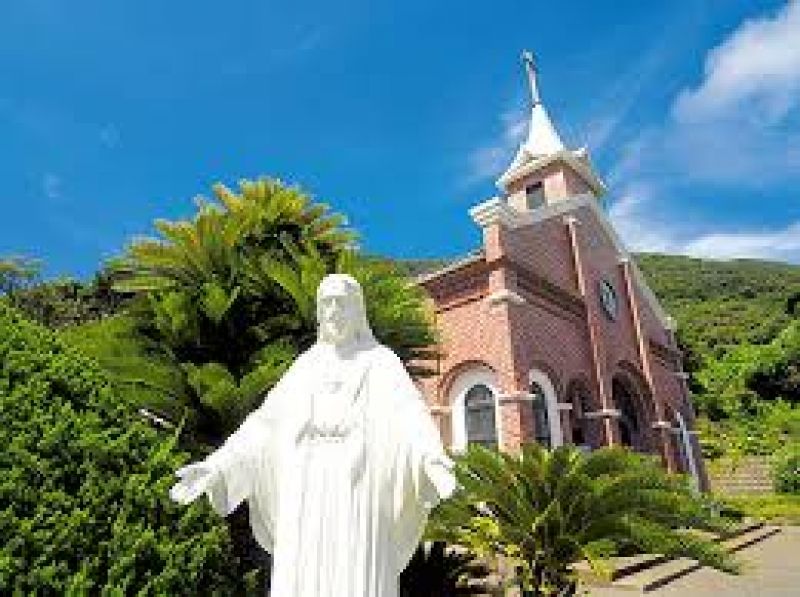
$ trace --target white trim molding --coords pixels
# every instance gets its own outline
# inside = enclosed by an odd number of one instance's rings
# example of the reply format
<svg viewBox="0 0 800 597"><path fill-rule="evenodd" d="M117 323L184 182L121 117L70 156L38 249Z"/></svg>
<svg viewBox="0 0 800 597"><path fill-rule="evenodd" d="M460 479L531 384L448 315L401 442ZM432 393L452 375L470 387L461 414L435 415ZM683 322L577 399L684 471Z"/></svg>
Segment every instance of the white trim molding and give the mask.
<svg viewBox="0 0 800 597"><path fill-rule="evenodd" d="M494 371L487 366L477 364L460 373L453 382L448 393L448 402L451 414L451 447L454 452L464 452L467 447L467 435L465 414L465 397L467 392L476 385L482 384L488 387L493 394L495 406L495 422L497 442L499 447L503 445L500 404L500 395L497 377Z"/></svg>
<svg viewBox="0 0 800 597"><path fill-rule="evenodd" d="M599 204L597 198L589 193L576 196L558 200L539 208L523 212L512 207L503 199L495 197L472 208L470 214L475 222L483 228L495 223L499 223L509 228L513 229L543 221L555 216L567 214L567 218L575 216L569 212L585 207L592 211L604 232L621 259L629 259L632 276L662 327L671 331L676 331L676 321L668 315L647 283L637 263L633 260Z"/></svg>
<svg viewBox="0 0 800 597"><path fill-rule="evenodd" d="M510 183L543 168L556 161L562 161L569 165L574 172L579 175L598 196L605 194L606 190L605 186L586 161L586 152L579 150L574 152L564 149L545 156L532 159L521 164L513 164L496 182L497 188L506 189Z"/></svg>
<svg viewBox="0 0 800 597"><path fill-rule="evenodd" d="M501 224L512 228L519 212L512 207L503 199L499 197L494 197L470 209L469 213L472 218L481 228L485 228L493 224Z"/></svg>
<svg viewBox="0 0 800 597"><path fill-rule="evenodd" d="M507 288L505 289L501 289L494 292L485 298L485 301L492 306L506 302L513 304L523 304L527 301L521 295Z"/></svg>
<svg viewBox="0 0 800 597"><path fill-rule="evenodd" d="M621 414L620 410L611 408L606 408L598 410L589 412L584 414L584 418L590 419L599 418L620 418Z"/></svg>
<svg viewBox="0 0 800 597"><path fill-rule="evenodd" d="M549 377L541 370L534 368L529 371L528 376L528 383L529 387L535 382L544 390L550 435L550 442L552 447L557 447L563 445L564 441L561 425L561 418L559 414L558 399L555 389ZM529 393L528 397L534 396Z"/></svg>
<svg viewBox="0 0 800 597"><path fill-rule="evenodd" d="M451 406L437 405L428 405L428 410L433 414L450 414L452 410Z"/></svg>

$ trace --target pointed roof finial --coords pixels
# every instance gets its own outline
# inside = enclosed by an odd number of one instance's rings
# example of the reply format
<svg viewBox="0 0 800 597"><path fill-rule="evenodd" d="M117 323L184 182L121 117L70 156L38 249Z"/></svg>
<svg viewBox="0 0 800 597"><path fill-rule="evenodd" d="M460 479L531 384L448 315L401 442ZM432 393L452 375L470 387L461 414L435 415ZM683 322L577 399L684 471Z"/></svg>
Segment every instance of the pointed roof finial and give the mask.
<svg viewBox="0 0 800 597"><path fill-rule="evenodd" d="M532 52L525 50L522 53L522 57L528 76L531 96L532 106L536 106L542 102L539 95L537 79L537 68L535 58Z"/></svg>

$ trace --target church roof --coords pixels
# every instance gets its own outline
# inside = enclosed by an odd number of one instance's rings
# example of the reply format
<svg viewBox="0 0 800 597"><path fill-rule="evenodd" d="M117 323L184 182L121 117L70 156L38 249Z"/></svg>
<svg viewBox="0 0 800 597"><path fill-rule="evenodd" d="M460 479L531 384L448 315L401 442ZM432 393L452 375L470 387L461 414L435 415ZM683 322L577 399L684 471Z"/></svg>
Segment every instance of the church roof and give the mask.
<svg viewBox="0 0 800 597"><path fill-rule="evenodd" d="M508 170L512 170L529 161L562 151L565 147L548 114L542 103L540 102L533 105L531 109L527 139L521 144L513 161Z"/></svg>
<svg viewBox="0 0 800 597"><path fill-rule="evenodd" d="M485 260L485 254L482 247L467 254L454 259L442 267L430 271L424 272L415 277L415 283L419 284L423 284L438 277L447 273L452 272L471 264Z"/></svg>

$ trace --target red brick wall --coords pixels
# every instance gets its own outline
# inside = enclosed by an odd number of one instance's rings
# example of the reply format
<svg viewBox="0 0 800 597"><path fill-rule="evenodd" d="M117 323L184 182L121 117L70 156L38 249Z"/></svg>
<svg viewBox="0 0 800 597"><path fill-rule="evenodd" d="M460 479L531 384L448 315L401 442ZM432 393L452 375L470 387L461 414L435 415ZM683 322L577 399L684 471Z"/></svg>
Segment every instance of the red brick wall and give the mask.
<svg viewBox="0 0 800 597"><path fill-rule="evenodd" d="M561 217L556 216L548 220L536 223L531 226L508 231L506 238L506 255L512 260L528 267L562 288L576 292L576 282L572 268L569 240L566 229Z"/></svg>
<svg viewBox="0 0 800 597"><path fill-rule="evenodd" d="M454 302L443 300L439 302L436 320L442 339L442 357L435 366L439 373L436 377L419 380L419 384L423 391L429 404L447 409L451 406L448 402L450 388L460 372L472 364L481 363L490 367L496 374L502 392L514 386L514 373L510 345L508 310L505 305L490 305L486 300L488 293L488 275L484 285L470 297ZM436 417L446 445L450 445L452 437L449 413L445 410L441 415ZM460 280L463 276L457 274L437 283L456 288L460 287ZM443 291L440 286L436 291Z"/></svg>
<svg viewBox="0 0 800 597"><path fill-rule="evenodd" d="M586 285L586 299L581 301L568 229L563 214L513 230L493 225L484 231L484 250L489 261L470 265L423 284L435 298L437 324L442 334L444 355L438 364L439 376L419 382L430 404L443 411L439 418L447 442L449 433L447 403L450 386L461 370L475 362L485 363L496 372L501 394L501 446L514 451L533 432L517 395L526 392L528 371L536 367L549 375L560 402L567 402L566 390L572 380L585 379L593 409L600 408L586 317L595 318L599 364L609 396L613 375L626 375L641 391L642 399L648 401L641 410L648 420L642 421L651 450L661 449L660 433L649 430L659 411L649 393L621 259L593 210L582 206L569 215L577 217L577 239ZM650 340L674 350L670 335L663 328L633 276L633 286L650 367L655 400L686 413L680 379L675 374L675 364L666 364L651 351ZM614 321L605 315L600 303L599 282L608 279L616 290L618 311ZM529 272L537 279L545 279L550 286L549 295L516 283L518 272ZM526 299L521 305L509 300L492 305L487 297L506 287ZM602 419L589 423L589 442L596 446L600 442Z"/></svg>

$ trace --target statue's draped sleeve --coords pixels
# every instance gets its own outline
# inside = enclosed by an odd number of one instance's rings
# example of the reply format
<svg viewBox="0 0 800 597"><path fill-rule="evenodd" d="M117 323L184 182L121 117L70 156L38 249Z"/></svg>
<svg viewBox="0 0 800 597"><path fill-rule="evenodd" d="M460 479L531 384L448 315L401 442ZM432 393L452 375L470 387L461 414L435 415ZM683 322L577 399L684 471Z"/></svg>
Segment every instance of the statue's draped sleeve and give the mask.
<svg viewBox="0 0 800 597"><path fill-rule="evenodd" d="M261 406L251 413L221 447L207 457L205 461L216 473L216 482L212 484L207 493L210 503L218 514L225 517L247 499L250 512L250 523L257 541L270 552L274 541L278 491L277 477L281 452L282 439L288 431L294 417L286 416L290 411L289 406L298 389L298 381L301 376L300 370L307 364L302 354L266 396Z"/></svg>
<svg viewBox="0 0 800 597"><path fill-rule="evenodd" d="M391 505L392 534L395 566L398 572L404 569L421 539L429 512L439 501L450 496L455 488L455 479L452 473L452 462L444 451L439 432L431 416L420 391L414 384L399 358L386 348L381 356L381 366L373 368L375 382L369 390L375 393L376 403L382 403L384 423L389 426L384 437L391 437L392 441L382 445L391 452L383 455L393 461L390 486L386 502Z"/></svg>

